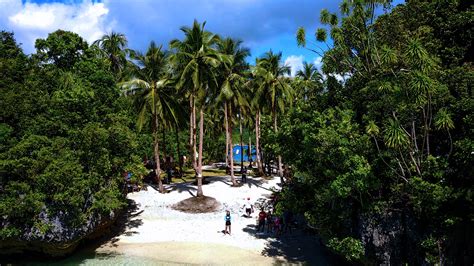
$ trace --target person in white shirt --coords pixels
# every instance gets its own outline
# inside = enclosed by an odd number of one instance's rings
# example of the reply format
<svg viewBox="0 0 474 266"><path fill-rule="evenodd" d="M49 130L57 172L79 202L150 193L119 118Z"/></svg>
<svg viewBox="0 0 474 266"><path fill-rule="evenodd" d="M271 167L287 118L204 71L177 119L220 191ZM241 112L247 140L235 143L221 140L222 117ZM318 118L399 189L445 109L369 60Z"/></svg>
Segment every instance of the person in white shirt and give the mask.
<svg viewBox="0 0 474 266"><path fill-rule="evenodd" d="M244 205L244 207L247 217L250 218L251 216L252 211L253 213L253 206L250 201L250 198L247 198L247 200Z"/></svg>

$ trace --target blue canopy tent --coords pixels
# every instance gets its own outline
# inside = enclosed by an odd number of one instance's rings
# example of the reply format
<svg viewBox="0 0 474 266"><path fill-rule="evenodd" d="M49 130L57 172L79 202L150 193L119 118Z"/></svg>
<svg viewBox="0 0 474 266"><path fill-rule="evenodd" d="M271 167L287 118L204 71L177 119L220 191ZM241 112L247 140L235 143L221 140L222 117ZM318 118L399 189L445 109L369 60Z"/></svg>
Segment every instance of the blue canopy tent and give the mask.
<svg viewBox="0 0 474 266"><path fill-rule="evenodd" d="M250 159L248 155L249 146L247 145L239 146L241 145L234 145L233 148L233 158L234 162L241 162L242 156L243 154L243 161L245 162L249 162L249 158ZM256 160L256 151L255 146L252 145L251 148L251 158L254 163Z"/></svg>

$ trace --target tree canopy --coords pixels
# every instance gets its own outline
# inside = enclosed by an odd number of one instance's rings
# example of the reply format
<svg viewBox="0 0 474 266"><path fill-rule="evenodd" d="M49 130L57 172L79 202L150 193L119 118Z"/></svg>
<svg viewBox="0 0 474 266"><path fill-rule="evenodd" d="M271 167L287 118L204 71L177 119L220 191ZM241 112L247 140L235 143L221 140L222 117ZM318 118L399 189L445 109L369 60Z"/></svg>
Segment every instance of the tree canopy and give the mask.
<svg viewBox="0 0 474 266"><path fill-rule="evenodd" d="M232 146L237 138L256 144L256 175L273 175L271 171L264 171L264 164L277 167L283 186L277 206L276 216L289 210L303 214L305 223L321 237L323 243L352 263L381 264L472 264L474 241L473 167L474 131L472 86L474 82L472 40L474 10L467 1L409 1L395 7L388 1L343 0L337 13L324 9L320 13L320 26L310 38L305 28L296 29L296 44L321 56L322 67L306 62L293 78L290 74L290 67L282 63L282 53L270 51L256 58L255 65L248 64L250 52L242 41L207 31L205 22L182 27L183 38L170 41L169 52L152 40L146 52L128 48L126 35L115 32L108 33L91 45L76 33L58 30L35 42L36 52L30 56L24 54L13 33L1 31L0 40L0 240L10 240L59 242L78 239L100 221L111 218L126 205L124 174L140 178L146 174L143 162L153 157L155 167L150 172L164 193L160 172L169 166L171 157L179 160L180 166L196 172L199 196L204 196L202 163L226 160L233 186L237 185L233 170ZM188 165L184 165L183 155L189 156ZM187 151L179 150L187 144Z"/></svg>

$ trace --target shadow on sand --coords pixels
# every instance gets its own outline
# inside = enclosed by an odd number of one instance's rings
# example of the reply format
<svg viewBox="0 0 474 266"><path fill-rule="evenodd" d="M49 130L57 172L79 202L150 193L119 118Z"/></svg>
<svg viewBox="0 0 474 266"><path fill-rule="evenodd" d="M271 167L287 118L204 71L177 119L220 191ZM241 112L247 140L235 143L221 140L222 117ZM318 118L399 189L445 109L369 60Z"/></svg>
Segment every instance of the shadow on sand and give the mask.
<svg viewBox="0 0 474 266"><path fill-rule="evenodd" d="M261 232L257 232L256 225L251 224L242 229L243 231L257 238L262 238L267 240L266 246L262 252L262 255L274 258L277 264L281 264L294 263L298 264L302 263L308 265L350 265L334 254L321 244L317 236L302 229L293 229L292 233L283 233L279 236L275 236L275 233Z"/></svg>
<svg viewBox="0 0 474 266"><path fill-rule="evenodd" d="M176 183L169 185L169 189L172 191L177 191L178 193L187 192L192 196L196 196L196 193L195 193L197 190L196 186L189 182L184 182L182 183Z"/></svg>
<svg viewBox="0 0 474 266"><path fill-rule="evenodd" d="M265 183L265 179L264 179L260 177L256 177L248 176L246 182L243 183L241 177L239 176L235 176L236 182L239 184L236 186L248 186L250 189L253 186L264 189L268 191L273 192L273 190L265 187L262 185ZM207 178L205 179L209 181L209 183L217 182L221 182L229 186L232 186L231 180L229 175L224 175L226 176L219 176L205 177Z"/></svg>
<svg viewBox="0 0 474 266"><path fill-rule="evenodd" d="M119 240L119 236L122 235L130 236L139 233L134 229L139 227L143 224L142 220L136 217L145 211L141 209L140 211L135 201L128 199L127 202L128 206L124 212L119 216L115 224L111 228L109 233L105 235L101 238L95 244L96 248L104 244L113 246L117 246L115 243Z"/></svg>

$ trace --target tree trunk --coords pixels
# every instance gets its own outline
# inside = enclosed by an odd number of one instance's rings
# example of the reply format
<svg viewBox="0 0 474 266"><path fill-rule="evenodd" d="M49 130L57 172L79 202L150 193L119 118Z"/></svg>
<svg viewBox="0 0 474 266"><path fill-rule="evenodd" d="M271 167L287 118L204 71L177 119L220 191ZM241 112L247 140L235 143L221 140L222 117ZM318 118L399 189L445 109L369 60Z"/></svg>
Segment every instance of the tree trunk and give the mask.
<svg viewBox="0 0 474 266"><path fill-rule="evenodd" d="M225 101L224 106L224 112L225 136L226 146L225 150L226 154L225 155L226 165L226 169L229 165L229 136L228 125L227 104Z"/></svg>
<svg viewBox="0 0 474 266"><path fill-rule="evenodd" d="M193 114L193 167L196 172L197 167L196 158L197 148L196 150L197 141L197 137L196 120L196 105L194 101L192 110Z"/></svg>
<svg viewBox="0 0 474 266"><path fill-rule="evenodd" d="M240 134L240 138L241 160L241 167L240 172L242 175L243 171L243 158L244 154L243 141L243 134L242 119L242 115L241 108L239 108L239 125L240 129L239 130Z"/></svg>
<svg viewBox="0 0 474 266"><path fill-rule="evenodd" d="M228 128L228 136L229 134L228 142L229 140L228 144L230 151L229 155L230 167L230 174L231 178L232 186L237 186L237 185L234 174L233 150L232 135L232 110L229 104L228 113L229 111Z"/></svg>
<svg viewBox="0 0 474 266"><path fill-rule="evenodd" d="M260 137L260 110L257 110L256 119L256 124L255 128L256 136L256 158L257 162L258 174L259 176L263 176L264 174L263 167L261 159L260 149L260 145L259 141Z"/></svg>
<svg viewBox="0 0 474 266"><path fill-rule="evenodd" d="M202 177L203 179L202 170L202 153L203 145L204 125L204 118L203 109L201 106L200 113L200 123L199 130L200 128L199 139L199 150L197 166L197 184L198 188L197 190L197 194L198 198L203 196L202 183Z"/></svg>
<svg viewBox="0 0 474 266"><path fill-rule="evenodd" d="M281 155L278 155L278 174L281 178L283 176L282 163ZM274 130L275 134L279 133L278 132L277 123L277 115L276 110L273 110Z"/></svg>
<svg viewBox="0 0 474 266"><path fill-rule="evenodd" d="M191 165L195 165L194 164L193 156L194 158L193 151L193 146L194 148L193 139L193 105L193 98L191 94L190 99L190 110L189 130L189 148L188 146L189 152L189 158L191 161Z"/></svg>
<svg viewBox="0 0 474 266"><path fill-rule="evenodd" d="M165 127L163 126L162 130L163 142L162 147L163 145L163 157L165 161L165 168L167 167L166 163L167 157L166 140L166 138ZM165 171L167 170L166 168Z"/></svg>
<svg viewBox="0 0 474 266"><path fill-rule="evenodd" d="M153 125L154 145L154 155L156 167L155 172L156 177L155 177L158 184L159 190L160 193L164 193L164 189L160 176L161 172L160 163L159 149L158 128L158 117L156 113L156 106L155 108L154 121Z"/></svg>
<svg viewBox="0 0 474 266"><path fill-rule="evenodd" d="M251 169L253 166L252 151L251 138L251 134L249 134L248 151L249 165ZM251 125L249 125L249 131L251 127Z"/></svg>
<svg viewBox="0 0 474 266"><path fill-rule="evenodd" d="M179 134L178 127L176 124L176 135L177 151L177 155L179 167L179 176L182 177L182 173L183 173L182 169L183 165L183 162L180 149Z"/></svg>

